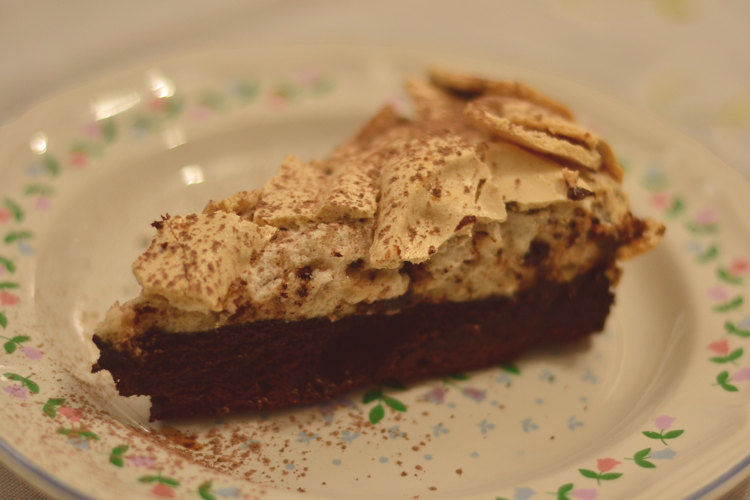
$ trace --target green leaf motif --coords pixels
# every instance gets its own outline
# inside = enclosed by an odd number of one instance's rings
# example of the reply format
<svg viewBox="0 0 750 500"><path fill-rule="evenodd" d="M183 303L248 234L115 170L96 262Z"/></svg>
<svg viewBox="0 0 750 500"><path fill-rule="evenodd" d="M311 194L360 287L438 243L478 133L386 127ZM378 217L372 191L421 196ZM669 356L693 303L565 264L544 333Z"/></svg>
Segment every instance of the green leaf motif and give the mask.
<svg viewBox="0 0 750 500"><path fill-rule="evenodd" d="M506 363L500 365L500 368L506 372L518 375L521 373L519 367L514 364Z"/></svg>
<svg viewBox="0 0 750 500"><path fill-rule="evenodd" d="M697 257L698 262L705 263L717 257L718 253L718 248L714 245L712 245L701 255Z"/></svg>
<svg viewBox="0 0 750 500"><path fill-rule="evenodd" d="M3 202L4 204L12 214L14 219L18 222L22 221L24 216L24 212L18 204L9 198L5 197Z"/></svg>
<svg viewBox="0 0 750 500"><path fill-rule="evenodd" d="M0 327L5 328L7 327L8 323L7 317L5 315L1 310L0 312Z"/></svg>
<svg viewBox="0 0 750 500"><path fill-rule="evenodd" d="M713 308L714 311L719 312L726 312L730 311L739 307L743 304L744 300L743 296L738 296L730 301L718 305Z"/></svg>
<svg viewBox="0 0 750 500"><path fill-rule="evenodd" d="M102 136L106 144L107 143L111 143L116 139L117 135L117 128L115 123L113 119L108 119L102 122Z"/></svg>
<svg viewBox="0 0 750 500"><path fill-rule="evenodd" d="M167 477L160 477L159 480L160 483L174 487L179 486L180 483L175 479Z"/></svg>
<svg viewBox="0 0 750 500"><path fill-rule="evenodd" d="M199 484L198 492L200 496L203 500L216 500L216 497L212 494L211 490L212 486L212 481L206 481L200 485Z"/></svg>
<svg viewBox="0 0 750 500"><path fill-rule="evenodd" d="M407 412L407 407L399 400L389 396L384 396L383 399L386 405L393 409L402 412Z"/></svg>
<svg viewBox="0 0 750 500"><path fill-rule="evenodd" d="M44 184L40 183L33 183L26 186L24 190L24 195L29 196L35 195L48 196L54 194L54 188Z"/></svg>
<svg viewBox="0 0 750 500"><path fill-rule="evenodd" d="M110 463L118 467L124 467L124 460L121 456L117 455L110 455L109 460Z"/></svg>
<svg viewBox="0 0 750 500"><path fill-rule="evenodd" d="M731 322L727 320L724 324L724 327L727 332L741 337L750 337L750 330L741 329Z"/></svg>
<svg viewBox="0 0 750 500"><path fill-rule="evenodd" d="M41 160L42 165L52 177L58 176L61 170L59 161L55 158L49 155L45 155Z"/></svg>
<svg viewBox="0 0 750 500"><path fill-rule="evenodd" d="M663 439L673 439L678 437L684 433L684 430L671 430L673 431L669 431L663 435Z"/></svg>
<svg viewBox="0 0 750 500"><path fill-rule="evenodd" d="M569 500L569 498L567 494L572 490L574 486L573 483L566 483L558 488L557 493L556 491L557 496L557 500Z"/></svg>
<svg viewBox="0 0 750 500"><path fill-rule="evenodd" d="M384 408L380 403L371 409L369 413L369 421L374 425L381 421L385 414Z"/></svg>
<svg viewBox="0 0 750 500"><path fill-rule="evenodd" d="M62 428L57 430L57 433L64 435L69 435L73 433L74 432L72 429L68 429Z"/></svg>
<svg viewBox="0 0 750 500"><path fill-rule="evenodd" d="M242 101L248 102L255 98L258 93L259 87L257 82L241 81L236 85L236 90Z"/></svg>
<svg viewBox="0 0 750 500"><path fill-rule="evenodd" d="M579 469L579 472L585 477L593 479L599 479L599 474L596 472L591 470L585 469Z"/></svg>
<svg viewBox="0 0 750 500"><path fill-rule="evenodd" d="M11 341L8 341L3 344L4 349L6 353L11 354L16 351L16 347L17 347L15 343Z"/></svg>
<svg viewBox="0 0 750 500"><path fill-rule="evenodd" d="M85 430L78 432L79 435L88 439L98 440L100 439L98 435L91 431Z"/></svg>
<svg viewBox="0 0 750 500"><path fill-rule="evenodd" d="M452 374L448 376L451 379L460 381L464 381L469 380L469 376L465 374L461 373L455 373L457 374Z"/></svg>
<svg viewBox="0 0 750 500"><path fill-rule="evenodd" d="M717 375L716 379L718 384L725 390L729 392L736 392L740 389L730 383L729 382L729 371L723 371Z"/></svg>
<svg viewBox="0 0 750 500"><path fill-rule="evenodd" d="M7 258L3 257L0 256L0 266L4 267L8 272L12 273L16 271L16 267L13 261Z"/></svg>
<svg viewBox="0 0 750 500"><path fill-rule="evenodd" d="M379 399L382 397L382 389L378 388L374 388L369 390L364 393L362 401L363 405Z"/></svg>
<svg viewBox="0 0 750 500"><path fill-rule="evenodd" d="M7 244L14 243L12 242L28 239L34 236L32 232L26 231L16 231L8 233L5 237L3 241Z"/></svg>
<svg viewBox="0 0 750 500"><path fill-rule="evenodd" d="M206 91L201 98L200 101L201 104L215 111L219 111L224 109L226 104L224 96L218 92L214 91Z"/></svg>
<svg viewBox="0 0 750 500"><path fill-rule="evenodd" d="M22 376L15 373L9 372L7 372L3 374L3 375L10 380L21 382L21 381L26 380Z"/></svg>
<svg viewBox="0 0 750 500"><path fill-rule="evenodd" d="M38 394L40 391L38 384L37 384L33 381L27 378L25 378L21 383L28 388L30 392L34 394Z"/></svg>
<svg viewBox="0 0 750 500"><path fill-rule="evenodd" d="M122 455L128 451L130 446L126 445L120 445L112 449L111 454L116 455Z"/></svg>
<svg viewBox="0 0 750 500"><path fill-rule="evenodd" d="M643 434L647 437L651 438L652 439L657 439L661 440L662 439L662 435L659 433L652 431L643 431Z"/></svg>
<svg viewBox="0 0 750 500"><path fill-rule="evenodd" d="M599 476L599 479L604 480L614 480L622 476L624 474L620 473L604 473Z"/></svg>
<svg viewBox="0 0 750 500"><path fill-rule="evenodd" d="M20 288L20 284L13 282L0 282L0 290L5 289L16 289Z"/></svg>
<svg viewBox="0 0 750 500"><path fill-rule="evenodd" d="M147 476L142 476L138 478L138 481L144 483L152 483L157 481L160 479L159 476L153 476L145 475Z"/></svg>
<svg viewBox="0 0 750 500"><path fill-rule="evenodd" d="M701 224L696 222L690 221L685 224L686 229L691 232L695 234L712 234L717 232L718 227L715 223Z"/></svg>
<svg viewBox="0 0 750 500"><path fill-rule="evenodd" d="M16 343L16 344L20 344L29 340L30 340L30 337L23 335L18 335L11 338L10 341Z"/></svg>
<svg viewBox="0 0 750 500"><path fill-rule="evenodd" d="M635 459L635 464L643 468L656 468L655 464L645 459Z"/></svg>
<svg viewBox="0 0 750 500"><path fill-rule="evenodd" d="M42 409L44 415L52 419L56 418L57 414L57 408L66 402L66 398L50 398L44 405Z"/></svg>
<svg viewBox="0 0 750 500"><path fill-rule="evenodd" d="M744 282L741 278L732 274L724 268L718 268L717 271L717 277L721 280L727 283L735 285L740 285Z"/></svg>
<svg viewBox="0 0 750 500"><path fill-rule="evenodd" d="M744 351L743 348L738 348L733 351L727 355L722 357L714 357L710 358L711 361L717 363L723 363L732 362L736 360L741 357Z"/></svg>
<svg viewBox="0 0 750 500"><path fill-rule="evenodd" d="M169 98L166 102L164 113L167 118L172 118L180 114L184 107L184 99L180 96L175 95Z"/></svg>
<svg viewBox="0 0 750 500"><path fill-rule="evenodd" d="M681 198L675 197L671 205L667 210L667 215L671 217L675 217L681 213L682 213L685 207L683 202Z"/></svg>

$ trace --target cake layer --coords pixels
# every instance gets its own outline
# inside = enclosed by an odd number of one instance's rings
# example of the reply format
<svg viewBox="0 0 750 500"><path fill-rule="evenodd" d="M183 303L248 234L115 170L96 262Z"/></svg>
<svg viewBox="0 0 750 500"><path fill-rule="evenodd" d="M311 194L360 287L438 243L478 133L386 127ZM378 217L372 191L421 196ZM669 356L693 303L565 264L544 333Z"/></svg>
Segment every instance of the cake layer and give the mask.
<svg viewBox="0 0 750 500"><path fill-rule="evenodd" d="M327 401L345 392L394 379L406 383L476 369L510 361L529 349L569 343L602 329L614 298L611 289L619 273L612 257L566 283L543 281L511 298L504 297L465 302L418 303L404 308L397 314L351 315L336 321L320 318L289 322L268 320L181 335L166 335L155 329L116 345L95 335L94 340L102 353L93 371L110 370L121 395L148 395L152 397L151 419L219 416L236 410L268 410Z"/></svg>

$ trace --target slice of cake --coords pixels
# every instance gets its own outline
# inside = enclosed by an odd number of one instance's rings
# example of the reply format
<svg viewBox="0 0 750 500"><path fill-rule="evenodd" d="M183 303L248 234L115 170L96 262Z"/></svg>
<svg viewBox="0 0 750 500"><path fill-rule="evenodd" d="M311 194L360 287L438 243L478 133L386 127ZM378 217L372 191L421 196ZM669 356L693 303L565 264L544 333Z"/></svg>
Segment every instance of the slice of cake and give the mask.
<svg viewBox="0 0 750 500"><path fill-rule="evenodd" d="M654 246L665 229L659 224L632 216L621 183L622 171L605 141L575 123L568 108L522 84L488 80L444 71L432 71L429 81L414 79L406 83L414 105L414 116L407 119L388 106L326 159L307 162L288 156L277 175L258 191L241 192L220 202L210 202L201 214L165 216L152 224L157 232L150 247L132 266L143 292L135 299L112 307L93 335L101 355L93 370L109 370L121 395L150 395L152 400L151 419L216 415L238 410L263 410L324 401L346 391L392 379L406 383L512 360L530 348L572 342L602 329L613 300L612 289L618 279L617 259L629 258Z"/></svg>

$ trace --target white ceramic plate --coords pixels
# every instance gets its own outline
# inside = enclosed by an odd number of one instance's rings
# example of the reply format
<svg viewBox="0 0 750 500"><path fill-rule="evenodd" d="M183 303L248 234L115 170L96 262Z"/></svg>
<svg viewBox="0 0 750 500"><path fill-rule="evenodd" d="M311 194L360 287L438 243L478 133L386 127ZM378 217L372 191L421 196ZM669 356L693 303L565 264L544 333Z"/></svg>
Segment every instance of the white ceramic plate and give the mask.
<svg viewBox="0 0 750 500"><path fill-rule="evenodd" d="M727 489L750 469L750 229L750 183L706 152L653 119L578 85L493 62L425 53L359 48L299 48L239 50L193 55L126 72L53 98L0 130L0 406L0 452L10 467L51 493L69 498L320 498L566 499L703 498ZM365 403L361 391L328 405L262 415L244 415L213 421L147 424L148 399L118 397L108 373L89 374L97 352L90 340L92 327L111 303L138 293L128 266L151 238L148 223L162 214L200 210L206 200L261 186L289 151L304 157L323 155L388 99L401 106L400 80L436 62L529 82L572 105L583 121L610 139L627 170L627 183L636 212L664 220L668 235L658 249L628 264L606 332L568 351L537 353L514 364L402 389L383 388L384 397ZM369 420L378 404L385 408L383 419L373 425Z"/></svg>

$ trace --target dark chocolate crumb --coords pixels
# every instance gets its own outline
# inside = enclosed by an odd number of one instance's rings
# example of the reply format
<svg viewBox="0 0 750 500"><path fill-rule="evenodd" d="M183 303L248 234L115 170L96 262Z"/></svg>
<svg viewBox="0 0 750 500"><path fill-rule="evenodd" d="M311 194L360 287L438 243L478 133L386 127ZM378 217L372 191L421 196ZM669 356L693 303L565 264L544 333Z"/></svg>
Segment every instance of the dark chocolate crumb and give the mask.
<svg viewBox="0 0 750 500"><path fill-rule="evenodd" d="M594 196L595 193L587 189L577 186L573 186L568 189L567 193L567 197L571 200L577 201L585 198L589 196Z"/></svg>

